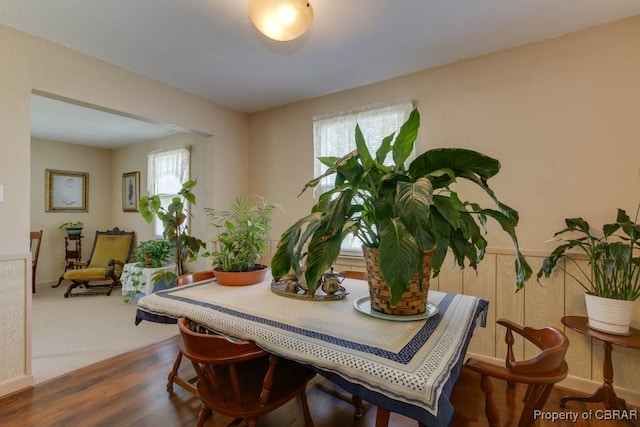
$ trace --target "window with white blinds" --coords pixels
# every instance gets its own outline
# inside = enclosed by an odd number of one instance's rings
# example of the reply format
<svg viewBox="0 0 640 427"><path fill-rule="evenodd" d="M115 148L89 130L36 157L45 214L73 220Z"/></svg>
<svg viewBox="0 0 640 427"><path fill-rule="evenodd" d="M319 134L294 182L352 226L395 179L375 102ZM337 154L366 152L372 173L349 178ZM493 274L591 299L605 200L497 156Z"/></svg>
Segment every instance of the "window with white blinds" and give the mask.
<svg viewBox="0 0 640 427"><path fill-rule="evenodd" d="M170 204L172 199L177 196L182 187L183 183L189 180L190 172L190 151L189 147L182 147L173 149L153 152L148 154L147 188L151 195L158 195L161 200L161 205L165 208ZM163 224L154 217L154 235L160 237L163 235Z"/></svg>
<svg viewBox="0 0 640 427"><path fill-rule="evenodd" d="M315 117L313 130L314 142L314 176L319 176L326 171L327 167L317 160L318 157L333 156L340 157L356 149L355 134L356 123L359 125L371 154L376 152L384 138L392 133L397 133L402 125L408 118L413 108L413 103L408 101L389 104L366 107L356 110L329 116ZM315 194L318 195L333 187L335 180L335 175L323 179L315 190ZM360 242L355 239L347 238L343 243L343 251L354 252L360 252ZM384 163L390 165L393 161L390 153Z"/></svg>

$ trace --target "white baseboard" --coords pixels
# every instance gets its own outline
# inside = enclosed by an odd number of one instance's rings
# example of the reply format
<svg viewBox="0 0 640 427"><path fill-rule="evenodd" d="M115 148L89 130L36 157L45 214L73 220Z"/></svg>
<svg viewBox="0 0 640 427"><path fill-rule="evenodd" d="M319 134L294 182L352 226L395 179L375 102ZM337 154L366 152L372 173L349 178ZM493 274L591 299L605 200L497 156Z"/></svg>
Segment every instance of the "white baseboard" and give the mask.
<svg viewBox="0 0 640 427"><path fill-rule="evenodd" d="M33 387L34 383L33 375L25 375L20 377L14 378L4 382L0 383L0 396L4 397L10 394L23 390L27 388Z"/></svg>
<svg viewBox="0 0 640 427"><path fill-rule="evenodd" d="M580 377L568 375L566 379L560 382L556 386L576 393L587 394L595 392L603 383ZM640 392L636 390L633 390L617 387L614 382L614 389L617 396L624 399L628 404L636 407L640 407ZM505 360L468 352L466 356L467 358L471 357L501 366L504 366Z"/></svg>

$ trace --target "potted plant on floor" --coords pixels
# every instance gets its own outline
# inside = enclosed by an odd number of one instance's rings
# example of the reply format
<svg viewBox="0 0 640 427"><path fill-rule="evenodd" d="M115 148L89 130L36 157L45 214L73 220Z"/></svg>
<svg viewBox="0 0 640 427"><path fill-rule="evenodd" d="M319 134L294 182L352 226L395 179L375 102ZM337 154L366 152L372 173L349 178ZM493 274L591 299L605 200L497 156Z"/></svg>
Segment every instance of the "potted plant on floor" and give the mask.
<svg viewBox="0 0 640 427"><path fill-rule="evenodd" d="M544 261L537 275L538 280L543 276L548 278L556 267L563 271L575 280L585 291L585 298L590 327L604 332L623 335L628 333L635 300L640 297L640 257L637 253L640 248L640 227L637 223L640 206L633 221L624 210L618 209L615 223L603 225L601 235L592 234L590 224L581 217L565 219L566 228L555 233L553 241L561 242ZM589 270L585 271L572 255L572 249L581 252L587 256ZM572 273L559 261L563 259L578 266L577 274Z"/></svg>
<svg viewBox="0 0 640 427"><path fill-rule="evenodd" d="M59 229L65 230L66 231L68 236L77 236L81 235L83 229L84 223L81 221L76 221L72 222L65 222L59 225Z"/></svg>
<svg viewBox="0 0 640 427"><path fill-rule="evenodd" d="M302 190L315 187L324 176L335 175L334 187L320 195L310 214L299 220L282 234L271 264L273 277L280 277L300 269L299 263L304 262L304 279L311 293L316 291L323 273L330 268L340 253L341 242L349 235L355 236L363 243L373 309L391 314L418 314L426 310L426 294L431 269L436 277L450 248L459 268L464 268L466 260L474 270L483 258L487 244L482 231L488 218L493 218L512 239L516 250L515 264L518 288L524 286L532 271L519 249L515 231L519 216L516 211L499 201L486 182L499 172L500 165L497 160L475 151L453 148L432 149L418 156L406 168L404 164L412 152L420 122L419 112L415 109L396 135L385 137L376 153L369 152L360 128L356 126L356 150L340 158L328 157L319 160L329 168L324 174L308 182ZM498 209L484 209L478 203L464 202L453 188L459 178L478 185L493 201ZM418 313L395 310L408 289L416 290L423 303ZM387 166L384 162L390 153L395 163Z"/></svg>
<svg viewBox="0 0 640 427"><path fill-rule="evenodd" d="M271 216L279 205L268 203L261 197L258 205L250 205L243 197L237 197L230 209L221 211L210 208L204 208L217 232L217 239L213 242L213 250L206 255L213 257L212 263L217 282L224 285L247 285L261 282L265 277L268 267L256 261L263 255L269 243L269 233L271 229Z"/></svg>
<svg viewBox="0 0 640 427"><path fill-rule="evenodd" d="M175 282L175 277L181 275L185 272L185 263L195 261L201 249L205 248L205 242L189 233L189 219L191 214L187 204L195 205L197 199L192 191L197 182L190 180L183 184L178 196L174 197L166 208L161 205L161 200L158 195L146 196L141 197L139 203L139 212L146 222L151 223L155 215L163 226L163 237L169 244L173 253L176 272L160 272L154 280L164 279L167 284Z"/></svg>

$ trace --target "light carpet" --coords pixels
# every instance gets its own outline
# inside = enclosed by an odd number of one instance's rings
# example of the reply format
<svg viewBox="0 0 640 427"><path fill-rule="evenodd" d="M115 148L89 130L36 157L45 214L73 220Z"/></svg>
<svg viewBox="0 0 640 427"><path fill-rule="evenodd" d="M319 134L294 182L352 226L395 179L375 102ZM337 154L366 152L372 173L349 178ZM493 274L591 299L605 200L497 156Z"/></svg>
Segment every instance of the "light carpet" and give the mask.
<svg viewBox="0 0 640 427"><path fill-rule="evenodd" d="M33 295L32 314L32 372L36 384L119 354L145 346L178 335L177 325L159 324L145 321L136 326L135 322L136 302L124 303L120 288L116 288L110 296L88 296L64 298L64 293L69 283L64 282L57 288L42 284Z"/></svg>

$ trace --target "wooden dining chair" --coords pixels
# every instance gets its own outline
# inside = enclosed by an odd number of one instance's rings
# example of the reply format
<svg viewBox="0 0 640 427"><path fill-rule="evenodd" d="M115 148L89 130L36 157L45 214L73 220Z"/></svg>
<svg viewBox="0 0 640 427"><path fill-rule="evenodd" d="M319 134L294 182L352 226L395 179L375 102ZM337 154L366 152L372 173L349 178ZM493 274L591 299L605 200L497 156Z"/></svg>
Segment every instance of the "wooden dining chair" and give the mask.
<svg viewBox="0 0 640 427"><path fill-rule="evenodd" d="M345 270L344 270L339 273L339 274L343 275L345 278L349 278L361 280L367 280L368 276L366 271Z"/></svg>
<svg viewBox="0 0 640 427"><path fill-rule="evenodd" d="M533 417L534 411L542 409L555 383L564 379L567 375L568 369L565 357L569 344L569 340L563 332L553 327L547 327L540 329L524 327L505 319L499 319L497 323L507 328L505 339L507 350L505 366L500 366L472 358L468 359L465 366L481 374L481 387L486 399L486 415L490 426L498 426L500 417L492 395L493 388L490 377L506 381L512 387L519 383L528 385L524 399L525 405L519 420L519 427L532 426L534 421ZM514 342L513 331L537 346L541 351L534 357L527 360L515 361L513 346Z"/></svg>
<svg viewBox="0 0 640 427"><path fill-rule="evenodd" d="M197 426L202 427L212 411L235 419L229 425L245 419L249 427L255 427L259 417L280 407L297 396L302 404L305 427L313 427L306 394L306 385L316 375L313 371L296 362L276 356L261 349L251 341L235 340L216 333L206 333L199 324L182 317L178 322L180 333L182 354L191 360L198 375L197 390L203 404L198 419Z"/></svg>
<svg viewBox="0 0 640 427"><path fill-rule="evenodd" d="M196 396L198 395L196 388L193 384L197 381L197 376L188 379L182 378L179 374L179 369L181 365L183 356L181 349L179 349L171 371L168 376L168 381L166 387L167 391L171 393L173 392L173 385L174 383L178 385ZM213 270L207 270L205 271L195 272L181 275L176 278L176 286L181 286L215 278Z"/></svg>
<svg viewBox="0 0 640 427"><path fill-rule="evenodd" d="M43 233L43 229L38 231L30 231L30 250L32 254L32 293L36 293L36 272L38 260L42 239Z"/></svg>

